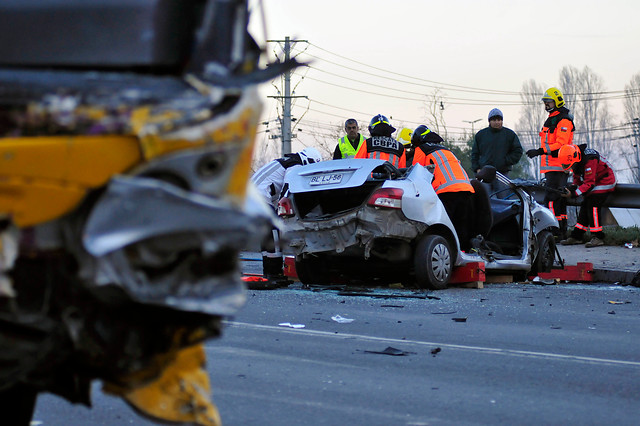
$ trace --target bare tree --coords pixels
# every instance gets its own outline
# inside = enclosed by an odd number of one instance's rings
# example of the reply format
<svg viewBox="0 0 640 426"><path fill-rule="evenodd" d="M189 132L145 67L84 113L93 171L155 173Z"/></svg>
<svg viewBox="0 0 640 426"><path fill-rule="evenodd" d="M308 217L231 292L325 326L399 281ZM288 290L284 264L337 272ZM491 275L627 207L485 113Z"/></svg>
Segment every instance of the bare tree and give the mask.
<svg viewBox="0 0 640 426"><path fill-rule="evenodd" d="M332 159L334 151L340 137L345 136L344 122L331 124L329 129L307 130L305 133L311 138L313 142L309 141L304 146L312 146L318 149L322 155L324 159ZM358 125L360 133L363 134L362 125L359 121Z"/></svg>
<svg viewBox="0 0 640 426"><path fill-rule="evenodd" d="M624 106L625 116L626 120L630 122L635 119L640 117L640 72L632 76L632 77L629 83L625 85L625 90Z"/></svg>
<svg viewBox="0 0 640 426"><path fill-rule="evenodd" d="M630 137L632 147L634 152L633 155L628 155L624 157L629 167L635 173L632 173L634 183L640 183L640 72L631 77L631 81L625 86L624 110L626 125L630 125L632 130Z"/></svg>
<svg viewBox="0 0 640 426"><path fill-rule="evenodd" d="M612 137L608 128L612 123L607 104L603 98L605 89L602 77L598 76L587 66L581 71L571 66L564 66L560 72L560 86L565 96L566 106L573 112L576 129L574 136L574 144L585 143L590 147L603 152L611 152Z"/></svg>
<svg viewBox="0 0 640 426"><path fill-rule="evenodd" d="M444 111L445 107L442 99L444 94L442 93L440 88L435 88L430 94L426 95L424 104L426 125L441 136L445 141L449 141L446 123L444 119Z"/></svg>
<svg viewBox="0 0 640 426"><path fill-rule="evenodd" d="M525 151L529 149L540 148L540 140L539 131L547 117L541 99L545 89L544 86L532 79L523 83L521 94L520 94L523 105L520 116L516 126L518 136ZM523 162L523 166L531 177L538 178L540 175L540 160L537 158L530 160L526 157L520 162Z"/></svg>
<svg viewBox="0 0 640 426"><path fill-rule="evenodd" d="M258 132L255 139L251 168L253 173L265 164L280 156L281 148L281 139L278 137L272 137L272 135L279 135L281 131L277 119L260 123L264 126L264 129Z"/></svg>

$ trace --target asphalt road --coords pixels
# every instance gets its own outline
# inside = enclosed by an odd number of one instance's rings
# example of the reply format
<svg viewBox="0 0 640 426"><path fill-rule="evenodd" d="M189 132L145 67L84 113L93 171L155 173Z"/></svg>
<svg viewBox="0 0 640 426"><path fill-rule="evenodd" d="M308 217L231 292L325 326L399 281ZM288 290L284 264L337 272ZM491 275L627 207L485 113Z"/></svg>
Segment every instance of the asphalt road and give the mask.
<svg viewBox="0 0 640 426"><path fill-rule="evenodd" d="M249 291L249 302L227 325L223 337L206 343L215 400L225 425L533 425L636 425L640 415L640 288L608 285L581 285L487 284L484 289L453 288L437 292L417 293L407 290L377 289L372 296L343 295L337 290L314 291L297 286L271 291ZM54 396L40 397L34 419L42 425L96 425L147 424L120 401L95 392L93 410L73 406ZM337 315L354 321L344 324L331 318ZM282 323L305 326L301 328L285 327Z"/></svg>

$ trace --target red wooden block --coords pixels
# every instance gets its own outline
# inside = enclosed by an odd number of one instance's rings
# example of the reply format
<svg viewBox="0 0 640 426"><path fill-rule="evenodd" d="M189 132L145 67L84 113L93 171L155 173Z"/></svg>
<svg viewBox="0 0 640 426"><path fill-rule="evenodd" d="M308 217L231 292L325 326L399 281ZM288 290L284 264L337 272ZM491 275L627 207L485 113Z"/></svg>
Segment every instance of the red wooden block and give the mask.
<svg viewBox="0 0 640 426"><path fill-rule="evenodd" d="M486 282L485 267L484 262L471 262L464 265L460 266L454 268L450 281L451 283L482 282Z"/></svg>
<svg viewBox="0 0 640 426"><path fill-rule="evenodd" d="M298 278L297 273L295 267L295 257L291 256L285 256L284 259L284 274L285 276L291 278L296 279Z"/></svg>
<svg viewBox="0 0 640 426"><path fill-rule="evenodd" d="M580 262L575 265L565 265L565 269L559 269L546 273L539 273L538 276L542 279L557 279L565 281L588 282L595 280L594 279L593 263Z"/></svg>

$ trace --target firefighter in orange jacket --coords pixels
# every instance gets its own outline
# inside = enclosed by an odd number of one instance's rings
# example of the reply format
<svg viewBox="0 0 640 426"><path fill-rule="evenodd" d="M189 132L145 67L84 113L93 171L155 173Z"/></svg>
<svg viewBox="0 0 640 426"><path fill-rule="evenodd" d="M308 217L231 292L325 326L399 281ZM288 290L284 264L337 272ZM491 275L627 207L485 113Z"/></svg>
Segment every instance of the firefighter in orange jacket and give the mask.
<svg viewBox="0 0 640 426"><path fill-rule="evenodd" d="M541 171L545 176L545 186L554 190L561 190L567 185L568 174L562 167L561 161L558 157L558 152L561 147L573 143L574 126L572 113L566 108L562 92L553 86L547 90L542 98L546 110L549 114L540 133L541 139L541 148L528 150L526 154L530 159L541 155ZM567 228L567 217L566 200L560 196L558 191L546 191L544 203L553 213L558 220L560 227L560 237L565 239Z"/></svg>
<svg viewBox="0 0 640 426"><path fill-rule="evenodd" d="M406 167L406 158L405 149L402 143L390 136L396 129L389 124L389 120L384 115L378 114L371 119L368 129L371 135L360 147L354 158L364 158L381 159L386 160L398 168L402 168Z"/></svg>
<svg viewBox="0 0 640 426"><path fill-rule="evenodd" d="M472 222L472 211L473 207L471 194L475 192L464 169L455 155L448 149L441 145L444 139L424 125L420 125L413 132L411 141L414 147L413 165L419 164L433 170L433 178L432 185L436 193L442 202L449 217L457 232L462 250L468 251L470 247L470 238L468 224Z"/></svg>

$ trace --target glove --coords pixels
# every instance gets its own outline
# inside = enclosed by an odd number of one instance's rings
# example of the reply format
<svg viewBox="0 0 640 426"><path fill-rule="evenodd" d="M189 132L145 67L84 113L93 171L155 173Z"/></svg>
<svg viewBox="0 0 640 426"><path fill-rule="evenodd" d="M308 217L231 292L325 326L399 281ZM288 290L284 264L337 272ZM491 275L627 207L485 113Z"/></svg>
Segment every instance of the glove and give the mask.
<svg viewBox="0 0 640 426"><path fill-rule="evenodd" d="M569 187L565 187L564 189L563 187L563 192L561 195L561 197L566 198L577 198L576 194L575 189Z"/></svg>
<svg viewBox="0 0 640 426"><path fill-rule="evenodd" d="M533 158L537 156L542 155L544 154L544 150L543 148L539 148L537 149L531 149L526 152L526 154L529 158Z"/></svg>

